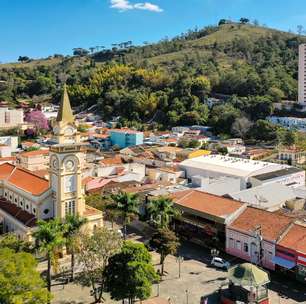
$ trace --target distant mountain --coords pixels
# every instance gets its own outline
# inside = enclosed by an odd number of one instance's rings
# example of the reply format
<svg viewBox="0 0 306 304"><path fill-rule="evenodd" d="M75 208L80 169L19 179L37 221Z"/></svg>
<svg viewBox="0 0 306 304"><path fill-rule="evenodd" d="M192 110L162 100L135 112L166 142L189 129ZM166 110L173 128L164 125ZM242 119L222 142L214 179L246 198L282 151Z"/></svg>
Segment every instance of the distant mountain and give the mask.
<svg viewBox="0 0 306 304"><path fill-rule="evenodd" d="M246 24L231 23L218 26L211 26L198 30L189 31L171 39L164 39L160 42L139 47L133 46L131 42L120 43L107 50L89 52L83 49L77 49L78 56L67 56L55 55L44 59L0 65L0 100L4 99L16 103L18 99L29 99L39 102L52 99L57 101L61 82L67 81L72 103L85 108L97 103L105 118L113 114L125 116L128 120L150 121L158 111L159 122L171 124L186 123L190 120L205 122L208 116L207 111L199 107L209 95L236 95L240 98L255 97L259 100L270 100L274 102L284 99L297 100L298 45L306 41L306 37L263 27ZM246 113L253 119L256 115ZM200 113L198 118L195 112Z"/></svg>

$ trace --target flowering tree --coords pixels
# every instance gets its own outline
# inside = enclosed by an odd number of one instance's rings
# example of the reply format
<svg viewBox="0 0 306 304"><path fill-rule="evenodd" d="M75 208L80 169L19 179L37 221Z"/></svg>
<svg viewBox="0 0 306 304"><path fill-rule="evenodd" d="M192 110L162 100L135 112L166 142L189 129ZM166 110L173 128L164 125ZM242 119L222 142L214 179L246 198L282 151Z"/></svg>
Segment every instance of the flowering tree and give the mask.
<svg viewBox="0 0 306 304"><path fill-rule="evenodd" d="M26 113L25 116L25 121L34 125L35 128L37 133L40 133L41 130L47 130L49 129L49 125L48 120L42 111L38 109L35 109L31 111Z"/></svg>

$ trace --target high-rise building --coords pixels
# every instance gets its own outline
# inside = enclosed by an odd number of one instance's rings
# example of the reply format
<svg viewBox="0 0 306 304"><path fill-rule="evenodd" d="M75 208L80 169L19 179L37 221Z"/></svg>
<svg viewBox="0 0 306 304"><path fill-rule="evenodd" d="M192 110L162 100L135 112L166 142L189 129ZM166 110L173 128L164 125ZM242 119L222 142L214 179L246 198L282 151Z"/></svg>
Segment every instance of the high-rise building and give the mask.
<svg viewBox="0 0 306 304"><path fill-rule="evenodd" d="M301 44L299 47L299 62L298 81L298 101L301 105L305 105L306 107L306 44Z"/></svg>

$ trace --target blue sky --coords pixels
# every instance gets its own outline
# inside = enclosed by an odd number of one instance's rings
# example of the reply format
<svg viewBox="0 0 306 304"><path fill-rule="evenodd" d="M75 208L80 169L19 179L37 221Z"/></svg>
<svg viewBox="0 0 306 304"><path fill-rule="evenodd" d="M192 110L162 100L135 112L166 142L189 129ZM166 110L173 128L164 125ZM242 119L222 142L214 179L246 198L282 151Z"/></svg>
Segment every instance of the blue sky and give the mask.
<svg viewBox="0 0 306 304"><path fill-rule="evenodd" d="M296 30L296 26L300 24L306 28L306 9L305 0L153 0L0 0L0 62L6 62L15 61L19 55L26 55L33 58L44 57L56 53L71 54L73 47L82 47L86 48L99 45L108 46L113 43L131 40L135 44L140 44L144 41L154 42L166 36L171 37L192 28L217 23L219 19L224 18L238 19L242 16L257 20L262 24L288 31L288 29Z"/></svg>

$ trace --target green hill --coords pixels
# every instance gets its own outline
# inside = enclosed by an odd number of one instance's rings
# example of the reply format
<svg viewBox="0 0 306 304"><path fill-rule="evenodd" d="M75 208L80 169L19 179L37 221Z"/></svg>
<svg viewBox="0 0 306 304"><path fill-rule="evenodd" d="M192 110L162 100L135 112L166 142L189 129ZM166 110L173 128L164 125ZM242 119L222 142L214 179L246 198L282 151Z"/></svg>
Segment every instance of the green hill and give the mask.
<svg viewBox="0 0 306 304"><path fill-rule="evenodd" d="M305 37L272 29L245 24L232 23L219 26L210 26L199 30L189 31L171 39L164 39L157 43L136 47L129 42L120 44L110 49L79 56L64 56L58 55L43 59L19 63L0 64L0 100L6 100L14 104L20 99L27 99L39 102L52 99L57 102L62 81L66 80L73 105L83 108L96 104L102 116L107 119L114 115L121 115L125 123L146 122L154 120L164 126L193 123L206 123L213 113L203 103L208 96L219 94L230 96L232 108L226 110L232 115L230 119L243 115L254 121L268 115L272 110L271 103L286 99L295 100L297 96L297 68L299 43L306 42ZM226 127L225 133L230 133L230 127ZM265 108L260 108L262 100ZM253 112L263 111L258 114Z"/></svg>

